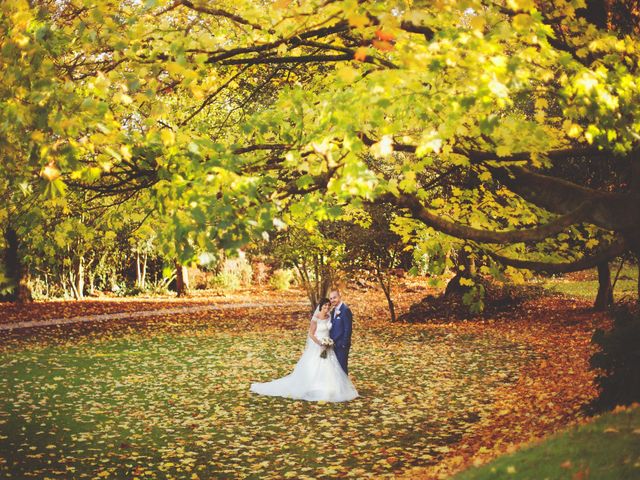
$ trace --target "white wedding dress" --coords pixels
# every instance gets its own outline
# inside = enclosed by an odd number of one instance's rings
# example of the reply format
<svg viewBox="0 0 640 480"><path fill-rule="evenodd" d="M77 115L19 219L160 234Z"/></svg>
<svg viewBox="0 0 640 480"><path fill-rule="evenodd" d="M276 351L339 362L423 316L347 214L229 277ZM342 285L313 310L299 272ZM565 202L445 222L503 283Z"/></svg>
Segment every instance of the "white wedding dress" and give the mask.
<svg viewBox="0 0 640 480"><path fill-rule="evenodd" d="M340 365L333 349L328 350L326 358L321 358L322 347L316 343L308 335L305 349L292 373L284 377L265 383L252 383L250 389L254 393L271 396L278 396L311 401L325 401L338 402L351 400L358 397L358 393L349 378ZM315 335L318 340L329 337L331 323L330 319L324 320L318 318L314 315L317 325Z"/></svg>

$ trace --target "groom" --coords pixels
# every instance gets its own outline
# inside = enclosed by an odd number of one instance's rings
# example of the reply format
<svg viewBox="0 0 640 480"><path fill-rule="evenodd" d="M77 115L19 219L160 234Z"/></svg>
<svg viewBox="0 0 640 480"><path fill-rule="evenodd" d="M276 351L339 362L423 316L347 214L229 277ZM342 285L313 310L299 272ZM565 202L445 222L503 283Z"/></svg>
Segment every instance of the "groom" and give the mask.
<svg viewBox="0 0 640 480"><path fill-rule="evenodd" d="M330 337L334 342L334 350L337 358L344 371L348 374L348 357L351 344L352 324L352 313L348 306L342 302L340 294L338 290L331 290L329 298L333 309L331 313L331 328L329 333Z"/></svg>

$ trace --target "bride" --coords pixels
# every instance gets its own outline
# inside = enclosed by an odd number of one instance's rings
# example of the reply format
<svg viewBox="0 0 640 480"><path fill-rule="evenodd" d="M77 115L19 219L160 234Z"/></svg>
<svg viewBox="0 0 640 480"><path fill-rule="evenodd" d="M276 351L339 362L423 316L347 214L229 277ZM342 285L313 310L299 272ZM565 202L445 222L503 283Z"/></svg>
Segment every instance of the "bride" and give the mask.
<svg viewBox="0 0 640 480"><path fill-rule="evenodd" d="M313 401L330 401L334 402L347 401L358 397L358 393L349 378L340 365L333 349L329 348L325 358L321 357L323 349L322 340L329 338L329 333L331 326L330 311L330 301L326 298L321 300L311 320L305 349L292 373L284 377L265 383L251 383L250 391L264 395L285 397Z"/></svg>

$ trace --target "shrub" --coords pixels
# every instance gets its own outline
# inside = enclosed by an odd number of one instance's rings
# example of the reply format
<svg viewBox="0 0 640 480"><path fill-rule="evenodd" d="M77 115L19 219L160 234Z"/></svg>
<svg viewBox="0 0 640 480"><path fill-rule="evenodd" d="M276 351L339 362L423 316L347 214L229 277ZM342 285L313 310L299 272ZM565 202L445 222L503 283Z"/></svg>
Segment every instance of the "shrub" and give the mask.
<svg viewBox="0 0 640 480"><path fill-rule="evenodd" d="M597 378L597 382L600 388L600 395L591 405L592 411L603 411L619 405L626 405L640 401L640 319L638 313L634 314L628 306L623 305L615 308L612 312L614 319L614 328L609 332L598 330L593 334L592 342L600 347L601 351L592 356L590 362L592 368L598 368L601 372Z"/></svg>
<svg viewBox="0 0 640 480"><path fill-rule="evenodd" d="M31 277L29 281L29 286L34 300L46 300L54 297L52 290L49 284L44 281L41 277L35 276L37 277ZM0 271L0 295L4 294L3 293L2 282L3 277ZM8 291L3 292L8 294L13 289L9 287ZM61 295L63 292L55 292Z"/></svg>
<svg viewBox="0 0 640 480"><path fill-rule="evenodd" d="M244 256L238 256L240 257L225 260L222 269L221 274L235 277L240 286L249 286L251 283L253 272L251 265Z"/></svg>
<svg viewBox="0 0 640 480"><path fill-rule="evenodd" d="M169 292L169 285L171 282L172 278L162 278L156 278L155 280L146 282L145 291L150 294L155 295L167 295Z"/></svg>
<svg viewBox="0 0 640 480"><path fill-rule="evenodd" d="M241 285L241 281L239 276L237 274L225 271L224 271L212 277L209 285L211 288L231 291L239 289Z"/></svg>
<svg viewBox="0 0 640 480"><path fill-rule="evenodd" d="M264 285L268 281L269 277L269 273L270 269L268 265L263 262L258 261L253 263L252 267L253 271L253 276L254 282L258 285Z"/></svg>
<svg viewBox="0 0 640 480"><path fill-rule="evenodd" d="M252 267L244 256L241 256L236 258L226 259L223 264L219 273L210 280L209 284L210 288L232 291L251 284L253 273Z"/></svg>
<svg viewBox="0 0 640 480"><path fill-rule="evenodd" d="M293 272L290 270L279 269L275 270L270 278L270 285L278 290L287 290L289 289L294 278Z"/></svg>

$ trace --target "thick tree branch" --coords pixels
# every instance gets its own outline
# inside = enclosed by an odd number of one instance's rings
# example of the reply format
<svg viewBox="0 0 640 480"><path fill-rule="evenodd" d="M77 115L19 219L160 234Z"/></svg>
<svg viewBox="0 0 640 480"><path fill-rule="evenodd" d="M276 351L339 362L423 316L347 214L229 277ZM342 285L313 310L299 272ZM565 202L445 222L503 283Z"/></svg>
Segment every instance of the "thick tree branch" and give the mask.
<svg viewBox="0 0 640 480"><path fill-rule="evenodd" d="M401 194L397 196L389 193L378 197L375 202L388 202L400 208L407 208L415 219L421 221L426 225L453 237L487 243L507 244L521 242L540 241L561 232L571 225L580 222L591 208L591 202L587 201L573 211L554 220L544 225L524 230L494 231L478 229L462 224L447 220L442 217L432 213L424 207L417 197L407 194Z"/></svg>
<svg viewBox="0 0 640 480"><path fill-rule="evenodd" d="M267 151L278 150L286 150L291 148L292 146L288 144L257 144L249 146L238 148L232 151L235 154L242 154L256 151L269 150Z"/></svg>
<svg viewBox="0 0 640 480"><path fill-rule="evenodd" d="M294 179L288 182L282 190L281 198L283 197L297 195L304 195L318 190L326 189L330 180L340 168L345 165L342 163L338 163L326 172L317 176L313 177L308 186L302 188L297 185L297 179Z"/></svg>
<svg viewBox="0 0 640 480"><path fill-rule="evenodd" d="M453 147L451 152L468 157L471 163L480 163L488 161L508 162L527 161L531 159L532 152L518 152L505 156L499 157L495 152L491 151L469 150L457 147ZM569 157L604 155L606 153L593 146L550 150L543 155L553 160L562 159ZM415 153L417 148L416 145L395 142L392 144L395 151L410 153ZM358 135L365 145L370 146L377 142L361 131Z"/></svg>
<svg viewBox="0 0 640 480"><path fill-rule="evenodd" d="M603 192L578 185L562 179L537 173L523 167L515 166L507 167L489 167L494 177L526 200L552 212L560 214L565 214L574 210L586 201L591 201L592 207L585 219L591 223L605 229L623 231L636 228L633 208L628 208L632 200L627 194Z"/></svg>
<svg viewBox="0 0 640 480"><path fill-rule="evenodd" d="M178 5L182 5L192 10L202 13L208 14L214 16L218 16L226 18L240 24L249 26L257 30L265 30L262 26L251 22L236 14L234 14L218 8L209 8L202 5L194 5L194 3L189 0L179 0L177 3Z"/></svg>
<svg viewBox="0 0 640 480"><path fill-rule="evenodd" d="M222 61L221 64L226 65L248 65L269 64L312 63L348 61L354 60L353 55L347 54L340 55L307 55L278 57L265 57L243 58L234 58Z"/></svg>
<svg viewBox="0 0 640 480"><path fill-rule="evenodd" d="M503 157L498 157L495 152L474 150L468 150L454 147L452 151L458 154L463 155L470 159L471 163L482 163L488 161L508 162L523 161L527 161L531 159L531 152L519 152ZM602 155L605 153L596 147L588 146L551 150L543 154L553 160L559 160L573 157ZM394 151L409 153L415 153L417 146L415 145L399 143L392 143ZM366 146L370 146L377 142L376 140L371 138L364 133L360 132L358 136ZM269 149L268 145L263 146L255 145L246 148L255 149Z"/></svg>
<svg viewBox="0 0 640 480"><path fill-rule="evenodd" d="M432 29L426 26L416 25L410 22L403 21L399 27L403 30L411 33L422 34L427 41L431 41L436 33Z"/></svg>
<svg viewBox="0 0 640 480"><path fill-rule="evenodd" d="M628 248L624 241L616 241L607 248L591 256L585 256L578 260L571 262L557 263L515 259L502 256L488 250L484 252L501 263L512 267L531 270L539 272L545 272L550 274L575 272L595 267L599 264L610 260L623 254Z"/></svg>
<svg viewBox="0 0 640 480"><path fill-rule="evenodd" d="M301 33L292 37L280 39L272 42L251 47L242 47L212 52L206 63L215 63L243 54L267 52L276 48L283 44L287 44L290 48L301 45L303 41L312 38L322 38L337 33L348 30L349 26L347 22L341 21L329 27L324 27Z"/></svg>

